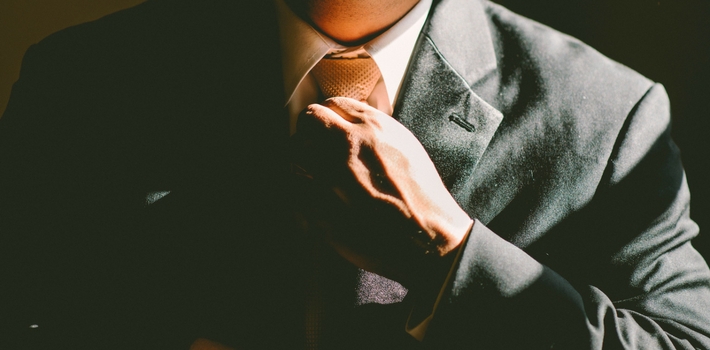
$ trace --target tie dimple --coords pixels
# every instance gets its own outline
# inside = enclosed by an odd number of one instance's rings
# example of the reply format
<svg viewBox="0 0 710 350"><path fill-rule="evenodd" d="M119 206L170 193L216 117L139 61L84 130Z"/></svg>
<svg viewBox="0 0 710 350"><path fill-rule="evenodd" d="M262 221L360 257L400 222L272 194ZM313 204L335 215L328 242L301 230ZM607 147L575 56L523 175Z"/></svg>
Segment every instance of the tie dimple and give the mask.
<svg viewBox="0 0 710 350"><path fill-rule="evenodd" d="M311 70L325 98L338 96L349 97L361 101L365 101L371 93L380 77L380 72L376 64L372 58L332 59L330 58L324 58Z"/></svg>

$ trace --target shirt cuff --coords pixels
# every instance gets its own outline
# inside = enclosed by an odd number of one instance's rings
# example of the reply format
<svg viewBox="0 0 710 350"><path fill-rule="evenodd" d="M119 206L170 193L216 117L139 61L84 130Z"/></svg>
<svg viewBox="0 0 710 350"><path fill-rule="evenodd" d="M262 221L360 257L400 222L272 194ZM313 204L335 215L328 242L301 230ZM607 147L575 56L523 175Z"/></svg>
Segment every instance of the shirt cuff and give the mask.
<svg viewBox="0 0 710 350"><path fill-rule="evenodd" d="M436 310L449 284L454 273L455 269L459 262L466 243L470 234L475 221L474 221L469 228L458 250L451 266L436 298L433 304L429 303L422 303L425 305L415 305L413 306L405 325L405 331L419 341L423 341L424 338L429 325L434 316ZM427 316L417 321L415 317L413 317L416 309L425 307L428 305L432 305L431 310Z"/></svg>

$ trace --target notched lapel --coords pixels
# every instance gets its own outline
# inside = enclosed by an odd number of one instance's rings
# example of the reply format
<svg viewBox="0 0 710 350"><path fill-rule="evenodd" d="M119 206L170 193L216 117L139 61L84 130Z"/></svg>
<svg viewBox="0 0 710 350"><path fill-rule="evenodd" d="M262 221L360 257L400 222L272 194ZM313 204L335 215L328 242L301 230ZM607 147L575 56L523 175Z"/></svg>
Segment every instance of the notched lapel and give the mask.
<svg viewBox="0 0 710 350"><path fill-rule="evenodd" d="M473 92L466 81L447 61L438 50L430 38L425 36L421 38L415 55L410 64L408 74L397 101L402 101L395 109L395 118L412 131L426 149L449 190L455 195L458 189L466 186L477 164L491 140L503 117L501 113L484 101Z"/></svg>
<svg viewBox="0 0 710 350"><path fill-rule="evenodd" d="M478 0L439 0L432 8L428 26L425 31L443 57L445 57L450 66L461 75L471 87L478 80L497 67L496 56L488 20L483 4Z"/></svg>

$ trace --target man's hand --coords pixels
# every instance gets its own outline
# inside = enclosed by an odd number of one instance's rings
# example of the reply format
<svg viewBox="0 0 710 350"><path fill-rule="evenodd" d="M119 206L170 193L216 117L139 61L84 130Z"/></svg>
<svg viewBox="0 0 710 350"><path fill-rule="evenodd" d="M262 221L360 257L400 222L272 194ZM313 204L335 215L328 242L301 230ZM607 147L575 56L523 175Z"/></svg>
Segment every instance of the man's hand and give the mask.
<svg viewBox="0 0 710 350"><path fill-rule="evenodd" d="M349 98L337 97L326 100L323 104L311 104L299 118L298 133L293 137L294 160L324 192L334 194L330 200L315 200L313 205L328 207L312 211L308 218L312 226L320 227L331 245L345 258L362 268L396 280L406 285L416 283L422 268L427 269L457 249L473 222L458 205L447 190L423 147L411 132L393 118L366 104Z"/></svg>

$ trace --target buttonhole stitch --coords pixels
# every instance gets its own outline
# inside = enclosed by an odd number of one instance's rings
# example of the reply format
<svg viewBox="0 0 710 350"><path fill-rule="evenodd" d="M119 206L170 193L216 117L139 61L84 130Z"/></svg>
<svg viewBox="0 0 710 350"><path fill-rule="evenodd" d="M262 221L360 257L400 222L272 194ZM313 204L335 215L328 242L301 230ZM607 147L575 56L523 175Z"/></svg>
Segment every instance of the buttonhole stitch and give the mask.
<svg viewBox="0 0 710 350"><path fill-rule="evenodd" d="M452 114L449 116L449 120L455 123L469 132L475 132L475 126L465 120L458 115L456 114Z"/></svg>

